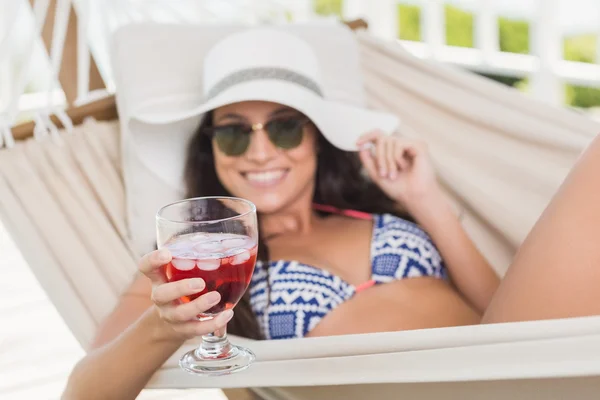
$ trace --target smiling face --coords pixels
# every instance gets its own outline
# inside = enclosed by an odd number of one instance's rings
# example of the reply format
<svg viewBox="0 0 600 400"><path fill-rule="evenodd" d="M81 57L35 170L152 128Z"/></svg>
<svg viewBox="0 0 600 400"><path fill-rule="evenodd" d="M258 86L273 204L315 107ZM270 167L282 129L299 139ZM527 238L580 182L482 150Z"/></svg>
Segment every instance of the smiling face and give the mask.
<svg viewBox="0 0 600 400"><path fill-rule="evenodd" d="M270 214L284 211L300 201L306 200L309 205L314 191L317 162L316 150L317 134L315 126L309 122L302 126L303 132L302 141L295 147L288 149L279 148L270 140L265 128L255 130L251 133L248 148L238 156L230 156L223 152L215 140L212 140L215 167L217 175L223 186L234 196L244 198L254 203L260 213ZM248 101L221 107L213 111L213 126L243 125L248 126L259 124L265 125L270 121L281 121L303 119L303 115L294 109L273 103L258 101Z"/></svg>

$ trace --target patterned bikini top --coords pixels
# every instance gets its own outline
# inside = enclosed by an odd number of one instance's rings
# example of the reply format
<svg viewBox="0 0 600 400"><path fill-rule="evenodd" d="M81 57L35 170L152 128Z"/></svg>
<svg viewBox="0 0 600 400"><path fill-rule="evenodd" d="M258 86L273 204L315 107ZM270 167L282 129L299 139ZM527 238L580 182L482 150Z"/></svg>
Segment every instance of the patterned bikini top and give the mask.
<svg viewBox="0 0 600 400"><path fill-rule="evenodd" d="M268 268L258 261L250 285L250 298L251 306L257 318L265 339L283 339L303 337L309 332L331 311L360 291L374 285L414 277L432 277L447 279L446 270L440 255L435 246L427 234L415 224L389 214L379 215L371 215L349 211L342 214L360 218L366 216L374 221L371 248L371 260L372 274L370 280L358 286L351 285L339 277L319 268L294 261L281 260L269 262Z"/></svg>

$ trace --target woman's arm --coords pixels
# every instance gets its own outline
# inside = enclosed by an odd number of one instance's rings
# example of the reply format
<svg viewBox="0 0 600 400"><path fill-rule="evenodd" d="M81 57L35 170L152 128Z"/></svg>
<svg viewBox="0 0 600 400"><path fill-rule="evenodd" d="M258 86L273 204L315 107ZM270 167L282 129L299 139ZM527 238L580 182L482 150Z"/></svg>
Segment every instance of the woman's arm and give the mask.
<svg viewBox="0 0 600 400"><path fill-rule="evenodd" d="M184 340L170 335L163 325L156 309L148 308L135 322L122 333L111 341L90 351L75 367L70 377L63 398L66 400L93 399L135 399L152 376L169 357L180 347ZM123 302L120 306L128 308L127 302ZM109 327L112 316L107 321ZM120 312L119 308L115 311Z"/></svg>
<svg viewBox="0 0 600 400"><path fill-rule="evenodd" d="M170 260L170 254L153 252L143 258L140 264L140 271L146 275L138 277L122 297L117 307L102 325L89 353L75 367L69 379L63 398L67 400L124 399L135 399L153 375L162 365L183 343L186 339L212 332L224 326L234 314L230 312L224 312L211 321L200 322L194 319L196 315L207 310L220 300L218 293L212 292L203 295L190 303L178 304L175 300L184 295L198 293L204 289L204 282L200 279L188 279L171 283L164 283L161 274L157 273L158 268Z"/></svg>
<svg viewBox="0 0 600 400"><path fill-rule="evenodd" d="M445 262L450 276L459 291L465 298L479 313L483 315L500 283L500 279L466 233L445 195L439 191L439 193L416 203L409 212L431 237Z"/></svg>

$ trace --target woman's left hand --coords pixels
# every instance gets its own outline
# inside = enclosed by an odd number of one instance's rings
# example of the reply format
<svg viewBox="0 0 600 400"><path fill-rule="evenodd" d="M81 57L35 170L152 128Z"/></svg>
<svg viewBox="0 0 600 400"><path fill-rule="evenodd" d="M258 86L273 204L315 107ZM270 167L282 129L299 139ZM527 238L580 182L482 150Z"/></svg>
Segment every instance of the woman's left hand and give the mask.
<svg viewBox="0 0 600 400"><path fill-rule="evenodd" d="M360 158L371 179L380 187L387 196L403 205L410 212L415 207L422 203L428 203L430 199L440 197L440 192L435 172L429 157L427 147L424 142L386 135L380 131L373 131L364 135L358 140L357 144L360 149Z"/></svg>

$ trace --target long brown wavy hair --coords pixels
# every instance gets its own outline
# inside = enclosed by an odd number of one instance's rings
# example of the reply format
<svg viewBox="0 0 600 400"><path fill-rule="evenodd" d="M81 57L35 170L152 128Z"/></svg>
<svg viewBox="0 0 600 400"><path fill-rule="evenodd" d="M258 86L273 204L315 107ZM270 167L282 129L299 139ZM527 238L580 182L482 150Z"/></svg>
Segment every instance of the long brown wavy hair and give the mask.
<svg viewBox="0 0 600 400"><path fill-rule="evenodd" d="M389 213L409 220L413 219L401 210L395 202L388 197L372 182L364 174L357 153L340 150L327 141L318 131L318 148L315 192L313 196L314 203L327 205L342 209L349 209L378 214ZM189 144L185 168L185 178L188 197L217 196L232 196L221 184L216 174L211 138L203 133L206 128L212 126L212 113L207 113ZM227 326L230 333L253 339L263 339L263 335L249 302L249 291L247 291L236 307L234 317ZM258 259L263 262L259 264L268 271L269 252L265 242L259 239Z"/></svg>

